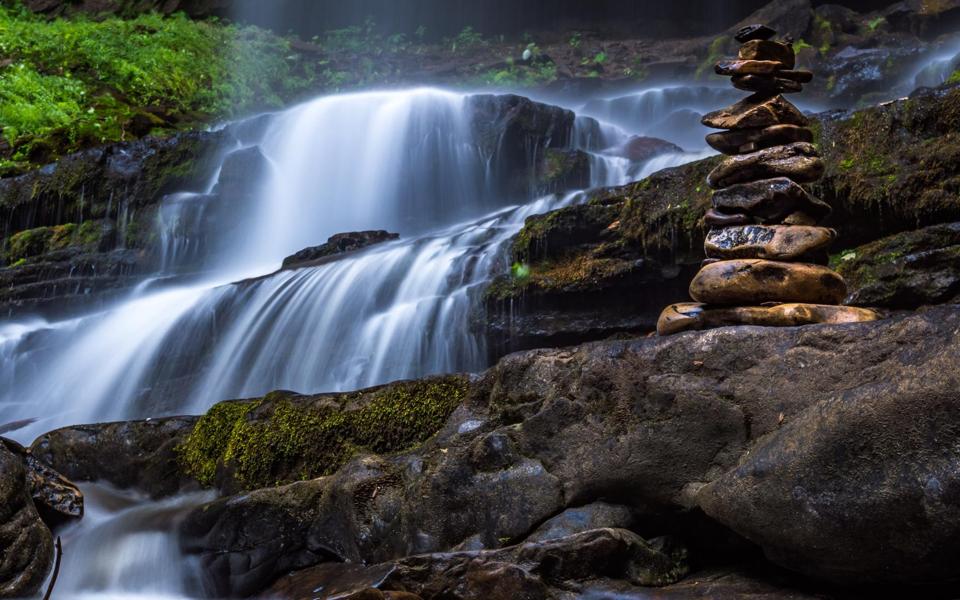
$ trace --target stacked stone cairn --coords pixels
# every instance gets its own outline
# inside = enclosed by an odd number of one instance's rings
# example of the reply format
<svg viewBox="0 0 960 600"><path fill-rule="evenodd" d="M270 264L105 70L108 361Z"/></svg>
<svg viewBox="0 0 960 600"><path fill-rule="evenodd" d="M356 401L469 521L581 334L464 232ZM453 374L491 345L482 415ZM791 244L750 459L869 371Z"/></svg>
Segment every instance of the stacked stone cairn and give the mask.
<svg viewBox="0 0 960 600"><path fill-rule="evenodd" d="M829 205L814 197L802 186L820 179L825 168L814 145L807 118L782 95L802 91L802 85L812 80L812 72L795 69L795 53L789 41L773 41L776 32L761 24L740 29L735 39L742 44L738 59L719 61L715 72L732 78L733 87L753 94L730 107L706 115L701 122L708 127L725 130L706 137L708 145L728 156L707 176L707 182L715 191L705 221L710 228L705 244L707 259L690 285L690 295L696 302L671 305L664 310L658 322L659 335L732 325L789 326L822 323L844 323L870 321L879 318L873 311L841 305L848 291L841 276L827 267L827 251L837 232L816 225L832 212Z"/></svg>

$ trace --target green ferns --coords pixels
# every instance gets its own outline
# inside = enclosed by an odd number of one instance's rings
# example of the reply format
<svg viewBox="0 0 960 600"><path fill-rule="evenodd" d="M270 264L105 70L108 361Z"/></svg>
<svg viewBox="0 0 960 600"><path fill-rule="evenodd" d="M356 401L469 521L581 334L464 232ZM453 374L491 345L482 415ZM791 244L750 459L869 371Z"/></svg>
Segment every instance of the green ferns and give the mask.
<svg viewBox="0 0 960 600"><path fill-rule="evenodd" d="M191 20L182 15L163 17L152 13L129 20L114 18L96 21L81 18L46 20L20 8L0 8L0 121L3 139L13 147L6 159L17 161L45 160L90 144L124 140L154 129L176 129L261 108L277 107L306 86L309 77L298 72L287 41L260 29Z"/></svg>
<svg viewBox="0 0 960 600"><path fill-rule="evenodd" d="M424 441L437 432L466 395L468 384L466 378L451 376L393 384L376 389L337 396L305 397L285 392L274 392L258 400L225 402L216 405L200 420L178 450L181 465L187 473L206 486L220 483L220 473L229 473L242 489L255 489L332 474L358 452L364 450L382 454L406 450Z"/></svg>

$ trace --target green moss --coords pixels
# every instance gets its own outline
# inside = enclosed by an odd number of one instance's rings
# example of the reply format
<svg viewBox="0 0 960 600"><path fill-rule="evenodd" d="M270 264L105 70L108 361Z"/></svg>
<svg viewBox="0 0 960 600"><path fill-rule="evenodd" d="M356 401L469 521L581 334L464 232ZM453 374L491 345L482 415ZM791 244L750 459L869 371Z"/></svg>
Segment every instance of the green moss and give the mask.
<svg viewBox="0 0 960 600"><path fill-rule="evenodd" d="M201 419L177 451L184 470L205 485L215 484L219 471L230 472L239 486L249 490L332 474L357 453L364 450L383 454L406 450L424 441L436 433L466 395L468 384L463 377L452 376L411 382L398 383L371 390L337 396L303 397L277 391L258 401L220 403Z"/></svg>
<svg viewBox="0 0 960 600"><path fill-rule="evenodd" d="M26 259L42 256L47 253L74 247L84 250L93 250L99 245L103 234L103 224L99 221L90 221L79 225L72 223L48 227L41 227L19 232L11 236L7 241L4 259L10 265L24 264Z"/></svg>
<svg viewBox="0 0 960 600"><path fill-rule="evenodd" d="M706 58L700 64L695 72L695 79L701 79L706 75L712 72L716 63L724 57L730 40L725 36L721 36L714 39L709 46Z"/></svg>

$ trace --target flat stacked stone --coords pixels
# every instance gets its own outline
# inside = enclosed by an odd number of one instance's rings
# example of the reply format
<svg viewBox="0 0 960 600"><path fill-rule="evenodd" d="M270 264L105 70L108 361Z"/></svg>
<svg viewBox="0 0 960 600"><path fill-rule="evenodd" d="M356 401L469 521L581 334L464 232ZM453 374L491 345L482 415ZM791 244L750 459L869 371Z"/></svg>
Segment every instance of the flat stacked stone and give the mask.
<svg viewBox="0 0 960 600"><path fill-rule="evenodd" d="M702 124L723 131L706 136L707 144L727 156L707 177L707 184L715 190L705 222L711 228L705 242L706 261L690 285L690 296L697 302L672 305L662 312L657 331L665 336L682 331L734 325L790 326L821 323L846 323L876 320L879 316L871 310L841 306L848 290L841 276L827 267L827 252L837 233L818 225L831 211L830 206L810 194L803 186L821 178L825 168L813 141L807 117L782 95L799 92L814 77L810 71L796 70L796 57L791 43L773 40L777 33L766 25L753 25L740 30L735 38L743 44L736 59L721 60L716 66L717 74L731 77L733 87L753 93L736 104L705 115Z"/></svg>

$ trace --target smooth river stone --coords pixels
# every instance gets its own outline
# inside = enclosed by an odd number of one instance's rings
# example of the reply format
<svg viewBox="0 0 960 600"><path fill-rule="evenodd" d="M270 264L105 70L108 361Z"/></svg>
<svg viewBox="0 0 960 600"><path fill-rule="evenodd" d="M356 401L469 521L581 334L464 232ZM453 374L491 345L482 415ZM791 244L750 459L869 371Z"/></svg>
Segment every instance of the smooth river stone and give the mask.
<svg viewBox="0 0 960 600"><path fill-rule="evenodd" d="M799 183L811 183L819 179L824 171L824 166L814 145L804 142L798 142L791 144L764 149L756 152L728 157L717 166L707 177L707 183L716 190L738 184L779 177L787 177Z"/></svg>
<svg viewBox="0 0 960 600"><path fill-rule="evenodd" d="M728 259L756 258L774 260L790 261L817 254L829 247L836 237L836 232L831 229L820 227L777 225L747 225L710 230L704 244L706 255L711 258Z"/></svg>
<svg viewBox="0 0 960 600"><path fill-rule="evenodd" d="M813 142L813 133L808 129L794 125L774 125L769 127L762 128L742 129L713 133L706 136L707 143L716 150L728 155L744 154L775 146L788 144L796 142Z"/></svg>
<svg viewBox="0 0 960 600"><path fill-rule="evenodd" d="M733 76L731 80L733 85L737 89L767 95L773 95L787 93L798 93L803 91L803 86L797 82L773 76L753 75Z"/></svg>
<svg viewBox="0 0 960 600"><path fill-rule="evenodd" d="M816 222L828 216L832 209L827 203L813 197L802 187L791 179L784 177L780 177L734 185L713 193L712 203L715 208L724 213L744 213L756 218L761 223L779 223L797 211L801 211L813 217Z"/></svg>
<svg viewBox="0 0 960 600"><path fill-rule="evenodd" d="M753 24L744 27L738 30L735 35L735 40L740 43L746 43L755 40L768 40L776 35L776 31L766 25L760 24Z"/></svg>
<svg viewBox="0 0 960 600"><path fill-rule="evenodd" d="M812 81L814 76L812 72L807 70L785 70L777 72L777 77L793 81L799 83L808 83Z"/></svg>
<svg viewBox="0 0 960 600"><path fill-rule="evenodd" d="M715 66L715 70L716 74L724 76L761 75L772 75L779 71L786 70L787 66L783 62L768 60L749 60L727 59L718 62Z"/></svg>
<svg viewBox="0 0 960 600"><path fill-rule="evenodd" d="M839 324L858 323L874 321L880 318L876 312L867 309L843 306L798 303L782 304L766 307L751 306L745 307L712 307L698 303L683 303L669 306L662 312L657 325L658 335L665 336L682 332L728 326L745 325L782 327L818 324Z"/></svg>
<svg viewBox="0 0 960 600"><path fill-rule="evenodd" d="M796 62L796 56L792 45L781 42L757 39L746 42L740 49L738 55L739 59L745 60L775 61L784 65L784 69L789 70L794 69Z"/></svg>
<svg viewBox="0 0 960 600"><path fill-rule="evenodd" d="M791 263L754 259L738 259L715 263L702 268L690 284L690 297L699 302L722 305L750 305L771 302L784 303L795 302L821 304L841 304L847 294L847 287L841 276L827 267L805 263Z"/></svg>
<svg viewBox="0 0 960 600"><path fill-rule="evenodd" d="M799 109L780 95L772 97L764 94L754 94L731 106L709 113L702 118L702 124L710 128L731 130L740 129L761 128L783 124L803 126L807 126L809 122Z"/></svg>
<svg viewBox="0 0 960 600"><path fill-rule="evenodd" d="M750 216L741 213L730 214L721 212L715 209L709 209L704 216L704 221L707 226L711 228L719 228L751 224L755 222Z"/></svg>

